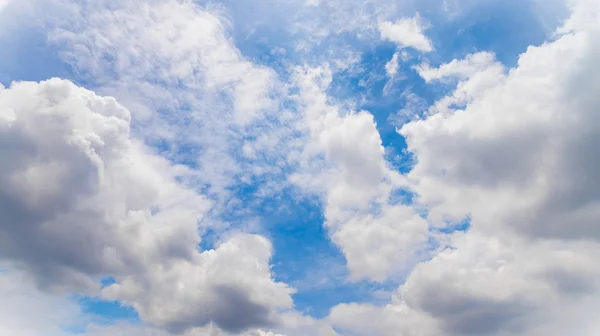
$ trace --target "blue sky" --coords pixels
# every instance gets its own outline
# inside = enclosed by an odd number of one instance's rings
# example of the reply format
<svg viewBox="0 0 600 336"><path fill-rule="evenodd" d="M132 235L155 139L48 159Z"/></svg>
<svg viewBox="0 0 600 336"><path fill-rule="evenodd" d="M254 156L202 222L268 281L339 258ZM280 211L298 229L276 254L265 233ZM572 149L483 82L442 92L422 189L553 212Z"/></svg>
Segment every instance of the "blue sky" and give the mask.
<svg viewBox="0 0 600 336"><path fill-rule="evenodd" d="M207 259L247 236L266 238L271 247L267 254L268 278L256 280L265 286L287 285L291 306L275 288L261 304L284 320L306 318L311 322L248 324L251 328L276 326L275 331L289 336L332 329L343 335L389 335L382 331L363 329L337 317L348 309L386 309L396 304L421 304L417 319L433 318L451 335L462 325L417 297L408 278L421 276L447 250L475 251L477 242L504 236L487 227L500 216L495 208L481 214L487 203L475 209L468 188L496 172L486 164L492 159L449 153L455 148L443 141L419 136L418 121L436 120L431 106L472 84L470 77L498 75L494 83L503 83L510 69L526 67L520 59L531 47L556 42L556 31L570 14L563 3L515 0L395 1L198 1L175 8L176 0L152 1L137 5L157 11L148 19L175 31L176 36L148 38L130 10L134 0L124 5L60 0L10 0L0 11L0 83L9 88L14 81L43 81L58 76L103 96L113 96L131 112L131 142L138 141L162 162L157 172L172 172L177 185L204 200L196 218L197 246L190 248ZM233 335L244 330L222 321L220 314L169 320L154 304L162 302L171 309L169 295L157 298L118 291L134 282L151 292L161 292L164 283L186 283L187 276L152 282L177 264L166 251L164 263L154 260L133 263L130 270L112 266L80 266L66 262L61 269L101 285L95 290L69 290L61 296L76 306L84 317L62 328L69 334L92 332L94 327L121 326L156 328L175 333L213 325ZM494 61L468 75L428 80L419 67L439 67L481 52L493 53ZM235 262L257 255L256 265L266 262L259 247L246 251L240 246L229 264L199 272L217 278L232 271L232 279L213 286L251 286ZM161 199L148 207L148 219L168 213L174 221L186 222L182 214L198 204L175 213L181 204L192 204L165 187L166 200ZM15 272L31 272L35 289L40 287L35 263L15 251L3 252L0 265L15 265ZM402 31L398 40L383 37L381 21L399 25L405 20L417 22L418 33ZM503 190L499 187L478 198L504 205ZM419 44L402 39L414 33L428 40L433 50L420 50ZM189 304L202 315L205 307L216 303L203 297ZM464 102L465 109L484 99L475 88ZM210 293L212 277L197 283L196 293ZM136 253L103 242L128 261ZM145 202L136 193L114 209ZM480 150L504 155L505 143ZM510 178L499 172L496 181L481 185L479 191ZM166 234L156 242L173 244L164 251L179 250ZM118 33L125 25L133 26L131 39ZM383 228L390 220L392 228L381 234L370 231L372 227ZM416 224L414 230L397 232L404 222ZM373 148L367 140L371 125L376 129ZM65 17L71 7L79 6L80 16ZM395 76L386 69L394 58L398 62ZM459 143L455 146L476 150L480 144ZM505 221L521 223L517 206L513 216ZM240 287L251 296L262 289ZM242 112L252 116L246 121L236 120ZM371 257L363 245L381 252ZM331 77L324 87L319 87L319 78ZM131 239L145 247L141 234ZM516 246L521 238L515 238L505 245ZM360 315L369 316L371 310L358 310ZM431 130L446 129L432 122ZM492 71L499 65L503 67L499 74ZM539 205L540 219L546 209ZM462 181L463 173L473 177ZM176 237L189 237L189 231ZM210 261L199 261L202 268Z"/></svg>

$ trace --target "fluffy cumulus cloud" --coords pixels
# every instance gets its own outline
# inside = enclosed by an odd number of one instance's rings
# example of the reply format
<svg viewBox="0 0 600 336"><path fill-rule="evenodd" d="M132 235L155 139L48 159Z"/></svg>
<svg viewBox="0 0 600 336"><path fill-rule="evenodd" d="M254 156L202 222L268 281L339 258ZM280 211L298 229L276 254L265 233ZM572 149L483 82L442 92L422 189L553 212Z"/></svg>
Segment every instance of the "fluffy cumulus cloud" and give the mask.
<svg viewBox="0 0 600 336"><path fill-rule="evenodd" d="M52 79L41 83L20 82L0 91L1 98L3 151L1 201L2 213L2 255L34 273L39 284L45 287L66 285L83 290L93 289L94 284L90 276L101 276L121 269L142 266L147 258L184 258L189 256L199 239L196 233L196 224L209 205L204 198L174 182L176 175L185 174L185 169L172 166L129 138L130 113L112 98L98 96L67 81Z"/></svg>
<svg viewBox="0 0 600 336"><path fill-rule="evenodd" d="M427 335L561 335L568 333L595 335L600 329L590 309L599 303L600 291L594 258L600 246L597 235L597 187L594 183L598 162L590 145L597 141L597 72L595 64L600 44L597 5L584 1L573 4L573 15L554 40L538 47L530 47L519 59L518 66L505 72L488 70L498 67L488 54L477 54L436 68L420 67L420 71L426 80L440 80L452 75L459 78L457 91L463 98L464 108L449 107L444 111L435 111L425 119L407 124L400 131L407 138L409 149L416 154L416 165L408 176L418 196L417 202L427 205L430 211L428 218L434 224L470 215L472 228L469 232L453 234L448 248L415 268L387 306L343 305L334 308L330 317L334 324L368 335L372 327L383 335ZM364 314L373 316L356 326L353 318ZM497 74L493 80L480 81L493 73Z"/></svg>
<svg viewBox="0 0 600 336"><path fill-rule="evenodd" d="M598 245L590 242L562 242L550 241L533 243L514 238L509 241L472 232L453 238L453 248L439 254L429 262L419 265L395 294L391 302L383 307L364 304L345 304L334 307L328 319L338 328L351 331L351 335L370 335L374 332L379 335L437 335L562 335L569 332L575 332L579 335L595 335L600 327L595 319L594 314L587 311L598 304L598 284L593 255L598 252Z"/></svg>
<svg viewBox="0 0 600 336"><path fill-rule="evenodd" d="M145 320L173 331L180 331L212 321L225 330L238 331L254 325L276 324L273 308L291 306L289 287L271 280L268 262L271 255L271 244L262 237L249 235L238 235L214 249L198 253L198 221L210 205L206 199L176 182L177 177L185 176L187 169L171 165L129 137L129 112L110 97L100 97L65 80L53 79L41 83L20 82L0 91L3 149L1 201L3 217L0 223L1 257L11 265L32 275L39 287L50 291L98 293L100 276L114 276L116 283L103 289L99 295L133 306Z"/></svg>
<svg viewBox="0 0 600 336"><path fill-rule="evenodd" d="M196 254L194 259L180 262L167 267L159 263L153 264L148 272L140 275L134 274L121 277L118 283L104 289L101 295L107 298L121 301L136 308L142 318L175 333L180 333L194 326L202 326L212 322L225 331L240 332L250 327L275 325L280 322L273 308L287 308L291 306L291 289L281 283L272 282L268 263L271 253L271 244L262 237L248 235L236 237L221 245L215 250L206 251L201 254Z"/></svg>
<svg viewBox="0 0 600 336"><path fill-rule="evenodd" d="M481 68L481 55L472 56L463 61L454 62L427 73L428 78L443 77L459 72L467 76L459 83L458 90L462 102L468 103L464 109L434 115L427 119L406 125L400 132L406 136L409 146L418 157L418 163L408 177L418 182L417 190L421 202L432 205L432 217L470 215L488 230L504 229L508 228L531 237L568 238L598 237L596 221L598 214L597 188L593 176L598 160L589 146L595 142L598 135L595 91L599 85L595 82L598 31L591 22L568 22L576 27L561 35L554 41L538 47L531 47L520 57L518 66L506 73L487 69L498 68L494 64Z"/></svg>

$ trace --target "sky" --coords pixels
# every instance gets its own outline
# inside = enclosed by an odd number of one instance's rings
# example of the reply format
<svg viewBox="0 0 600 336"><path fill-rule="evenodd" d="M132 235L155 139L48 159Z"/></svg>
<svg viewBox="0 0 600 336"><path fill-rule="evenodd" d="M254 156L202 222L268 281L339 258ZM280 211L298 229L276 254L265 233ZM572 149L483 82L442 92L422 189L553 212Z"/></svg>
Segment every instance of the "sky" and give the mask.
<svg viewBox="0 0 600 336"><path fill-rule="evenodd" d="M600 2L591 0L220 0L0 0L0 335L23 336L514 336L600 335L600 324L595 313L600 305L600 274L596 257L600 252L600 150Z"/></svg>

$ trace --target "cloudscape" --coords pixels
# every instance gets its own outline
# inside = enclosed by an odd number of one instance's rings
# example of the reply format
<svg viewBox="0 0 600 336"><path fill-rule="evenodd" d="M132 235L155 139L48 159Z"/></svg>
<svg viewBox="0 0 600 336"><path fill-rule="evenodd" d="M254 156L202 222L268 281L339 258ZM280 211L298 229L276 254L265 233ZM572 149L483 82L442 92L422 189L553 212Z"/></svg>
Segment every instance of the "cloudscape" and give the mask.
<svg viewBox="0 0 600 336"><path fill-rule="evenodd" d="M600 336L600 70L600 0L0 0L0 336L31 336Z"/></svg>

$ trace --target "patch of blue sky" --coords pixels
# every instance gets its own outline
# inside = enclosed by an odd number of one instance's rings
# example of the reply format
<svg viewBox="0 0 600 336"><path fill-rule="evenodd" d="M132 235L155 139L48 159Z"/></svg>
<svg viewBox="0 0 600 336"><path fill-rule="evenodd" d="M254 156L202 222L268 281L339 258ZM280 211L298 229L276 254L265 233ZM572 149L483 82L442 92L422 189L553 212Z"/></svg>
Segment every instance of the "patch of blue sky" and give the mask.
<svg viewBox="0 0 600 336"><path fill-rule="evenodd" d="M288 207L286 211L270 214L263 219L263 224L268 231L268 236L273 243L274 253L271 263L273 272L276 280L285 282L296 288L297 292L293 297L296 309L312 316L319 318L326 316L331 308L339 303L350 302L371 302L379 299L372 294L384 291L390 291L398 285L393 282L378 284L368 282L354 283L347 282L348 272L345 258L341 251L329 238L327 230L323 226L322 208L317 200L306 199L302 201L289 200L296 206Z"/></svg>
<svg viewBox="0 0 600 336"><path fill-rule="evenodd" d="M316 318L322 318L326 317L334 306L345 303L360 303L383 304L389 302L390 296L398 287L400 281L389 281L382 283L375 283L366 281L362 281L357 283L345 282L339 282L335 284L324 285L320 283L315 284L313 288L301 290L293 296L295 308L299 311Z"/></svg>
<svg viewBox="0 0 600 336"><path fill-rule="evenodd" d="M360 63L353 68L336 74L327 94L341 101L350 101L356 105L356 109L369 111L374 117L388 160L395 168L403 173L408 172L412 167L411 154L406 152L406 141L396 130L402 124L389 121L407 106L406 92L410 92L423 100L423 110L445 94L434 88L429 88L411 67L420 62L419 58L413 58L404 62L400 60L398 77L390 79L386 72L385 66L392 58L397 49L395 45L383 41L379 46L362 51ZM422 114L424 111L417 110L406 112L411 114Z"/></svg>
<svg viewBox="0 0 600 336"><path fill-rule="evenodd" d="M537 1L529 0L508 0L502 1L495 0L491 1L475 1L467 9L453 16L444 17L438 15L430 17L424 16L435 24L427 31L427 35L433 42L436 51L428 56L434 64L444 63L456 58L461 58L467 54L482 51L494 52L500 62L509 67L515 66L519 55L525 51L529 45L538 45L547 40L549 36L560 23L559 17L548 13L547 15L540 14L540 5Z"/></svg>
<svg viewBox="0 0 600 336"><path fill-rule="evenodd" d="M62 330L75 335L79 335L85 332L89 324L102 325L113 325L121 322L125 322L129 324L137 324L141 323L139 316L135 309L124 305L118 301L111 301L102 299L98 297L82 296L73 296L71 299L79 305L81 316L76 323L68 325L62 326Z"/></svg>
<svg viewBox="0 0 600 336"><path fill-rule="evenodd" d="M459 221L449 221L451 220L446 221L444 226L443 227L435 228L431 228L432 231L448 234L454 232L464 232L468 231L471 227L471 218L472 217L468 216L463 219Z"/></svg>
<svg viewBox="0 0 600 336"><path fill-rule="evenodd" d="M114 277L110 276L105 276L100 279L101 288L104 288L111 285L116 283L116 281Z"/></svg>
<svg viewBox="0 0 600 336"><path fill-rule="evenodd" d="M85 332L86 328L89 323L93 323L99 325L112 325L121 322L126 322L130 324L134 324L141 323L139 315L135 309L125 305L118 301L106 300L99 297L94 297L82 295L74 295L71 299L79 305L83 318L76 324L65 326L63 329L68 332L75 334L80 334ZM100 279L102 288L115 283L115 278L108 276Z"/></svg>
<svg viewBox="0 0 600 336"><path fill-rule="evenodd" d="M271 262L274 279L288 284L298 290L293 296L296 309L315 317L325 317L333 306L342 302L371 302L378 299L374 297L372 292L391 291L398 283L377 284L366 282L355 284L347 282L348 272L344 255L341 251L330 239L324 224L322 201L316 196L298 195L294 188L286 188L273 197L263 197L255 195L264 181L258 180L253 184L248 184L232 190L232 196L235 201L228 204L218 213L218 218L229 225L229 229L240 229L265 235L273 245L273 254ZM220 240L220 231L210 230L202 234L201 250L213 249ZM261 224L257 227L247 226L249 221L256 221Z"/></svg>
<svg viewBox="0 0 600 336"><path fill-rule="evenodd" d="M53 77L72 78L70 68L62 61L58 55L59 49L50 47L47 42L45 32L41 31L36 25L23 25L22 22L29 22L33 20L14 18L9 21L9 27L4 29L10 31L10 34L0 34L0 66L0 82L5 86L9 86L12 81L39 81L48 79ZM15 22L12 26L10 22Z"/></svg>
<svg viewBox="0 0 600 336"><path fill-rule="evenodd" d="M389 198L388 203L392 205L402 204L403 205L412 205L415 197L416 197L416 194L410 190L401 188L392 191Z"/></svg>
<svg viewBox="0 0 600 336"><path fill-rule="evenodd" d="M106 324L111 324L117 321L126 321L130 323L139 323L139 316L135 309L124 305L118 301L112 301L106 300L96 297L83 296L78 298L77 301L82 310L83 313L90 315L93 319Z"/></svg>
<svg viewBox="0 0 600 336"><path fill-rule="evenodd" d="M252 28L246 27L236 27L232 32L234 43L244 56L256 64L267 66L279 74L283 78L287 78L292 65L297 61L297 55L294 51L294 45L288 34L285 30L279 29L271 23L267 25L259 23L256 27Z"/></svg>

